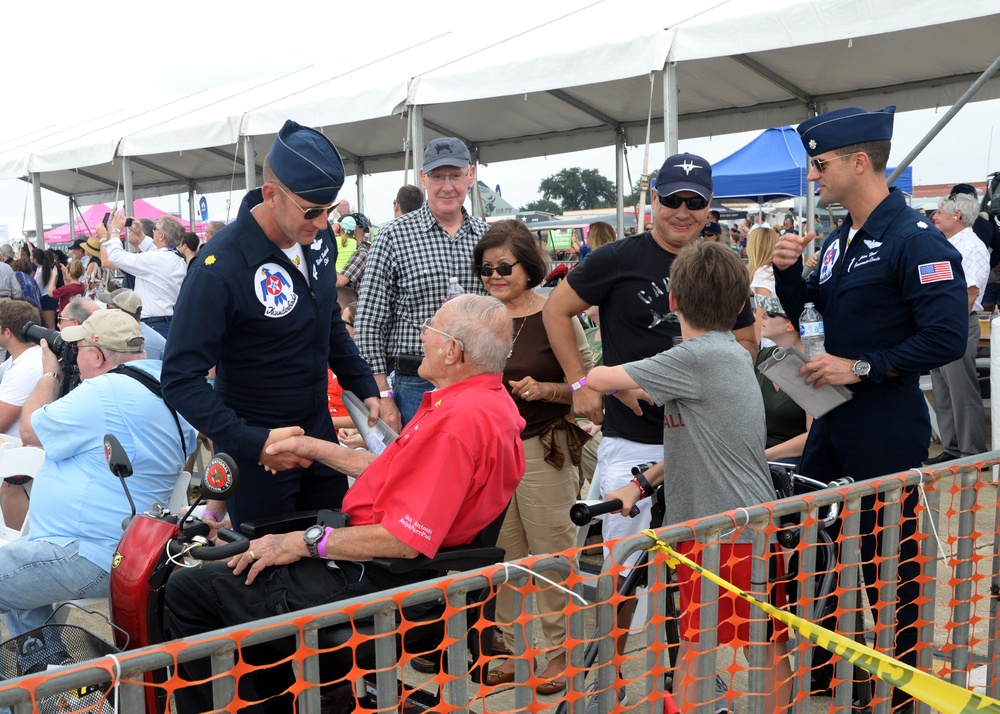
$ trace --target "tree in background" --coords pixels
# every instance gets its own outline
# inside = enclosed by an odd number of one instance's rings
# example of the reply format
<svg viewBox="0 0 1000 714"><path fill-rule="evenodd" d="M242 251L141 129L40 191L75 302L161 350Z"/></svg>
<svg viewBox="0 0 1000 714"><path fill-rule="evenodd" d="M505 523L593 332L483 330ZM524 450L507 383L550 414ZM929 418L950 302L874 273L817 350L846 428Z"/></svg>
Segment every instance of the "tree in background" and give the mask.
<svg viewBox="0 0 1000 714"><path fill-rule="evenodd" d="M544 198L532 201L517 210L524 212L535 211L540 211L557 215L562 214L562 209L559 204L549 199Z"/></svg>
<svg viewBox="0 0 1000 714"><path fill-rule="evenodd" d="M614 183L603 176L595 169L584 169L574 167L564 169L557 173L542 180L539 186L539 190L544 199L559 202L562 211L609 207L615 205L617 195Z"/></svg>

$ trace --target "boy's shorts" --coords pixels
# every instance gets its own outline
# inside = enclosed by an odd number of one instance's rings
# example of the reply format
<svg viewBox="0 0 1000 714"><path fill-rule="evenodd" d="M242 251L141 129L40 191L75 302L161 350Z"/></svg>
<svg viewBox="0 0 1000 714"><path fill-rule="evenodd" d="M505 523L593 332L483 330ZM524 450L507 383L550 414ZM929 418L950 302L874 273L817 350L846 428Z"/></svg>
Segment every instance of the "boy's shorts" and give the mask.
<svg viewBox="0 0 1000 714"><path fill-rule="evenodd" d="M748 645L750 639L749 628L751 603L719 587L717 640L718 644ZM698 573L682 564L676 570L680 595L681 618L680 633L681 639L688 642L699 642L700 624L701 586L702 579ZM752 544L719 544L719 577L747 592L751 592ZM674 546L676 550L701 566L703 547L692 541L683 541ZM784 583L767 586L771 605L781 609L786 603ZM769 641L786 641L788 637L787 629L784 624L769 620L768 635ZM768 572L775 568L777 578L784 574L784 560L780 553L770 553Z"/></svg>

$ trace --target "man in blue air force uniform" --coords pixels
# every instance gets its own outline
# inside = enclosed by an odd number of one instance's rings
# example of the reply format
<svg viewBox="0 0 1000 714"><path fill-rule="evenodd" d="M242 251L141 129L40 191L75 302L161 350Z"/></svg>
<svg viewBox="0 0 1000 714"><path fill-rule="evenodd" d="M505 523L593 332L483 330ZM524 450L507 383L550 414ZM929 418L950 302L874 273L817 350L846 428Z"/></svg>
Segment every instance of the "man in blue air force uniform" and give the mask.
<svg viewBox="0 0 1000 714"><path fill-rule="evenodd" d="M236 527L243 521L307 508L338 507L347 487L345 476L319 463L304 465L292 456L266 454L266 445L302 432L331 442L336 440L327 406L327 366L331 367L343 386L365 400L373 425L379 410L378 390L367 364L362 360L341 319L336 290L336 248L327 219L344 179L344 167L336 147L321 133L288 120L278 134L263 166L263 187L247 192L235 221L218 233L192 263L177 302L164 358L162 389L168 402L215 442L216 448L235 457L242 476L240 488L227 503L209 502L209 520L228 510ZM217 366L215 389L205 379L211 367Z"/></svg>
<svg viewBox="0 0 1000 714"><path fill-rule="evenodd" d="M808 178L816 183L821 204L841 203L849 212L848 219L823 242L818 269L802 280L801 252L813 236L785 235L775 248L774 261L777 295L789 315L799 315L805 302L814 302L824 319L826 354L814 357L803 370L811 384L848 385L855 397L814 422L801 459L801 473L825 481L847 476L857 481L921 466L931 437L927 407L918 384L920 373L956 360L964 353L968 320L967 296L960 255L927 218L907 206L899 189L889 189L885 180L895 107L872 112L854 108L837 109L804 122L797 129L812 163ZM898 578L896 656L915 667L919 585L914 513L918 493L910 489L904 493ZM876 509L875 496L862 499L861 547L868 597L874 608L879 601L876 547L881 547L882 507ZM894 689L894 705L908 704L906 694Z"/></svg>

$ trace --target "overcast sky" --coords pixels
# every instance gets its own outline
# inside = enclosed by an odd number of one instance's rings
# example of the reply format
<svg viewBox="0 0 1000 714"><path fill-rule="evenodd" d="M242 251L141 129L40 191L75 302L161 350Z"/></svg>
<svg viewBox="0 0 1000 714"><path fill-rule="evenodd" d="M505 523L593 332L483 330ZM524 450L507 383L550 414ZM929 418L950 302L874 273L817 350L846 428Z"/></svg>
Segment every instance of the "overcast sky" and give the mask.
<svg viewBox="0 0 1000 714"><path fill-rule="evenodd" d="M161 102L204 89L260 78L341 58L353 65L382 55L451 30L457 42L475 43L506 36L564 14L572 7L591 4L592 0L505 0L503 4L422 2L338 3L304 0L291 4L250 2L175 0L164 7L116 0L38 0L20 5L7 24L4 45L8 68L2 83L3 109L0 128L7 139L50 126L59 126L131 103ZM914 162L915 185L983 180L989 170L1000 170L1000 131L995 132L1000 101L969 104ZM499 185L505 199L516 207L537 198L540 180L568 166L595 168L614 180L614 151L610 148L483 166L479 177L491 187ZM898 162L948 108L898 114L890 164ZM365 177L367 212L377 223L391 216L391 200L403 177L402 172ZM31 213L30 187L22 181L0 181L0 223L9 222L11 234L17 237L25 207ZM681 148L717 162L760 133L750 133L681 141ZM66 221L66 198L46 192L42 207L47 220ZM213 218L225 213L227 195L209 196L209 211ZM642 152L633 148L628 157L633 183L642 169ZM623 21L642 7L626 0L605 0L623 3ZM163 209L177 211L177 197L152 200ZM350 178L341 195L355 202L354 180ZM661 144L651 149L651 165L663 160ZM242 193L230 197L235 210ZM627 31L627 21L618 30Z"/></svg>

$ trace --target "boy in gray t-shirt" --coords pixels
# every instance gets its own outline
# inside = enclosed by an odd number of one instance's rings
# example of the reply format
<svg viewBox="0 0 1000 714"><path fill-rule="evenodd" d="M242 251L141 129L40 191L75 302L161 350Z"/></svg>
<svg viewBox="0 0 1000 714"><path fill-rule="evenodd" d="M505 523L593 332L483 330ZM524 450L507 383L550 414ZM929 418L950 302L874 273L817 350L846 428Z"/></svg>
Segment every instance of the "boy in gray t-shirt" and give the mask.
<svg viewBox="0 0 1000 714"><path fill-rule="evenodd" d="M716 243L695 243L681 250L670 271L670 307L679 317L684 343L655 356L614 367L595 367L587 376L587 386L609 394L623 389L617 396L628 404L639 398L664 404L664 461L645 473L650 485L654 487L665 480L666 525L775 500L774 489L764 454L766 433L762 397L745 350L737 344L730 330L749 293L749 274L735 253ZM684 712L684 701L693 701L695 682L686 678L688 642L697 640L700 581L683 565L677 571L681 597L681 644L674 690L678 707ZM749 641L749 607L745 601L725 593L719 598L717 639L720 644L740 644ZM783 642L768 644L768 680L765 711L778 711L791 700L790 670ZM744 590L750 590L751 533L742 533L722 546L720 575ZM622 500L624 516L638 500L650 495L638 479L607 495ZM678 544L677 549L700 561L700 550L691 542Z"/></svg>

